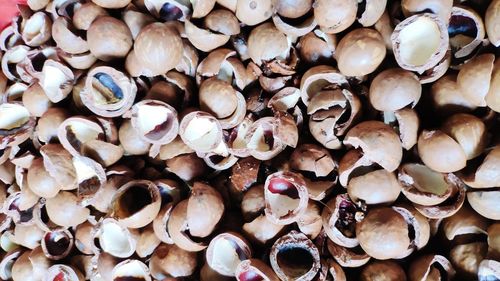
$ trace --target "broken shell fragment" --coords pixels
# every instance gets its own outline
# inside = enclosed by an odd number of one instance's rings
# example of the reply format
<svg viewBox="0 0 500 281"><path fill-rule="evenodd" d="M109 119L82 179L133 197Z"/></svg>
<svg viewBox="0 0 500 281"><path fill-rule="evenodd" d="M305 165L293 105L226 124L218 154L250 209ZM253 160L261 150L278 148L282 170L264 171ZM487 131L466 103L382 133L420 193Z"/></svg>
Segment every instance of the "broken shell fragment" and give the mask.
<svg viewBox="0 0 500 281"><path fill-rule="evenodd" d="M306 185L301 175L291 172L278 172L268 176L265 182L264 190L265 198L265 213L267 218L275 223L286 225L294 222L307 210L308 196Z"/></svg>
<svg viewBox="0 0 500 281"><path fill-rule="evenodd" d="M486 234L488 224L487 219L481 216L475 212L468 206L463 206L458 212L453 215L449 217L444 219L442 223L442 228L444 232L447 239L452 240L456 237L460 235L467 234Z"/></svg>
<svg viewBox="0 0 500 281"><path fill-rule="evenodd" d="M113 198L111 205L111 217L115 218L120 224L129 228L141 228L153 221L160 211L161 205L161 197L158 187L152 182L145 180L134 180L136 181L131 181L119 188Z"/></svg>
<svg viewBox="0 0 500 281"><path fill-rule="evenodd" d="M132 126L143 140L153 144L159 145L169 143L176 137L179 129L179 123L177 117L177 112L173 107L166 103L154 100L143 100L133 105L131 112L131 120Z"/></svg>
<svg viewBox="0 0 500 281"><path fill-rule="evenodd" d="M57 280L80 281L84 281L85 279L82 273L79 271L69 266L61 264L57 264L50 266L45 273L44 279L42 280L47 281Z"/></svg>
<svg viewBox="0 0 500 281"><path fill-rule="evenodd" d="M364 156L383 167L385 169L391 172L397 169L402 159L402 145L399 137L390 126L378 121L366 121L356 125L348 131L343 144L362 149Z"/></svg>
<svg viewBox="0 0 500 281"><path fill-rule="evenodd" d="M65 227L69 227L78 225L86 221L90 214L90 210L85 207L80 205L77 196L70 192L64 191L60 191L56 196L52 198L48 198L45 205L48 217L50 218L50 220L58 225Z"/></svg>
<svg viewBox="0 0 500 281"><path fill-rule="evenodd" d="M500 21L498 16L500 12L500 0L493 0L490 4L486 11L485 18L485 24L487 35L488 33L488 38L493 45L497 47L500 46Z"/></svg>
<svg viewBox="0 0 500 281"><path fill-rule="evenodd" d="M209 52L217 48L222 46L230 40L230 36L224 34L216 33L210 30L200 28L195 25L190 21L186 20L185 25L186 36L193 46L200 50L205 52Z"/></svg>
<svg viewBox="0 0 500 281"><path fill-rule="evenodd" d="M59 260L65 258L69 253L72 249L74 244L74 240L73 236L70 231L66 230L57 230L55 231L47 232L45 233L41 242L41 246L44 253L49 259L54 260Z"/></svg>
<svg viewBox="0 0 500 281"><path fill-rule="evenodd" d="M116 265L113 269L111 275L112 281L131 280L138 280L151 281L150 271L148 267L142 262L138 260L129 259L121 262Z"/></svg>
<svg viewBox="0 0 500 281"><path fill-rule="evenodd" d="M187 145L192 149L198 152L209 152L217 148L222 140L222 129L220 124L216 118L208 113L200 111L195 111L184 116L181 121L179 130L179 134L186 145Z"/></svg>
<svg viewBox="0 0 500 281"><path fill-rule="evenodd" d="M455 58L460 58L468 56L478 48L483 42L485 35L485 28L481 16L471 8L460 6L454 6L451 11L451 16L449 20L448 32L450 39L450 45Z"/></svg>
<svg viewBox="0 0 500 281"><path fill-rule="evenodd" d="M270 254L270 262L274 271L281 280L312 280L320 270L320 256L317 248L312 241L307 238L304 234L292 230L292 231L278 239L272 246Z"/></svg>
<svg viewBox="0 0 500 281"><path fill-rule="evenodd" d="M420 135L418 141L418 152L420 157L426 166L438 172L446 173L458 171L466 166L466 155L462 147L451 137L439 130L428 131L424 130Z"/></svg>
<svg viewBox="0 0 500 281"><path fill-rule="evenodd" d="M215 227L222 217L224 210L223 198L217 190L210 186L199 182L195 182L192 187L190 196L188 200L187 211L187 222L189 226L190 234L197 237L206 237L212 233ZM204 217L204 219L200 221L199 217Z"/></svg>
<svg viewBox="0 0 500 281"><path fill-rule="evenodd" d="M475 106L486 106L487 104L485 99L489 92L495 58L493 54L489 53L485 53L470 60L462 66L457 76L457 84L462 96L468 101Z"/></svg>
<svg viewBox="0 0 500 281"><path fill-rule="evenodd" d="M189 232L189 227L187 223L187 215L188 201L187 199L178 203L173 209L170 215L167 225L168 232L173 242L179 247L187 251L194 252L198 252L204 250L207 246L202 243L193 241L193 240Z"/></svg>
<svg viewBox="0 0 500 281"><path fill-rule="evenodd" d="M484 217L495 220L498 220L500 217L500 212L495 204L496 200L499 200L500 196L500 191L497 189L487 189L485 190L472 190L467 193L467 199L472 208L478 213Z"/></svg>
<svg viewBox="0 0 500 281"><path fill-rule="evenodd" d="M252 254L250 247L245 239L238 234L229 232L218 235L211 240L206 252L206 256L207 264L215 271L224 276L235 276L237 266L243 261L251 258Z"/></svg>
<svg viewBox="0 0 500 281"><path fill-rule="evenodd" d="M344 247L351 248L356 247L359 243L355 235L356 221L364 217L364 210L355 205L349 198L347 194L340 194L328 201L325 208L323 208L322 217L323 228L329 239L336 244Z"/></svg>
<svg viewBox="0 0 500 281"><path fill-rule="evenodd" d="M411 263L409 271L409 280L411 281L430 280L452 280L452 279L456 272L451 264L444 256L438 255L426 255L420 257L416 260Z"/></svg>
<svg viewBox="0 0 500 281"><path fill-rule="evenodd" d="M396 26L391 37L393 47L394 55L399 65L404 69L421 73L439 63L443 58L448 50L449 40L448 31L446 27L446 22L436 15L428 13L422 13L407 18Z"/></svg>
<svg viewBox="0 0 500 281"><path fill-rule="evenodd" d="M248 259L239 263L235 271L235 276L237 281L251 281L255 280L270 281L277 281L279 280L278 276L274 273L273 269L264 263L260 260L256 259Z"/></svg>
<svg viewBox="0 0 500 281"><path fill-rule="evenodd" d="M122 258L126 258L131 256L135 252L137 245L137 241L139 237L138 232L134 229L129 229L123 226L113 219L107 218L102 221L97 227L97 230L94 234L94 239L98 240L100 248L105 252L115 257Z"/></svg>
<svg viewBox="0 0 500 281"><path fill-rule="evenodd" d="M85 87L80 93L80 97L82 102L86 107L99 116L108 117L117 117L129 110L133 103L137 92L137 87L134 81L121 72L106 66L100 66L95 68L94 68L89 72L85 81Z"/></svg>
<svg viewBox="0 0 500 281"><path fill-rule="evenodd" d="M189 276L193 274L196 268L197 262L197 254L193 252L189 252L182 249L175 245L168 245L162 244L156 248L149 262L149 268L153 277L159 280L164 280L169 276L178 278L179 277Z"/></svg>
<svg viewBox="0 0 500 281"><path fill-rule="evenodd" d="M245 136L244 140L248 149L249 149L250 155L260 160L268 160L272 158L284 150L286 146L276 134L276 119L272 117L263 117L252 123Z"/></svg>

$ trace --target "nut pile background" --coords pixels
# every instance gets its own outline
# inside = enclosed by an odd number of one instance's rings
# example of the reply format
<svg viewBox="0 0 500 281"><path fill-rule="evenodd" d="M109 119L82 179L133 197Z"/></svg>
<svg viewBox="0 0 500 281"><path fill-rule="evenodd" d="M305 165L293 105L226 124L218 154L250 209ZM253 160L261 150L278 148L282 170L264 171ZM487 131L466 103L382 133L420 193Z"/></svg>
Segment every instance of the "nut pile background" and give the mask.
<svg viewBox="0 0 500 281"><path fill-rule="evenodd" d="M500 1L405 0L401 1L369 0L28 0L28 6L19 6L21 13L0 35L0 206L0 280L37 281L150 281L195 280L199 281L354 280L416 281L431 280L500 280Z"/></svg>

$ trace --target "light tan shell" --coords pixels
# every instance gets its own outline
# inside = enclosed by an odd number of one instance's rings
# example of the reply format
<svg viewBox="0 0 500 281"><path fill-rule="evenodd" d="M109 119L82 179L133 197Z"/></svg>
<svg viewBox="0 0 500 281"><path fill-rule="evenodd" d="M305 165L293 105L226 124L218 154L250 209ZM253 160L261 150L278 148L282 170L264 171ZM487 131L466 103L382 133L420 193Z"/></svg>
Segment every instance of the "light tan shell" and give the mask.
<svg viewBox="0 0 500 281"><path fill-rule="evenodd" d="M360 28L352 31L345 35L338 43L335 54L340 72L347 76L363 76L374 72L384 59L386 54L386 48L382 37L376 30L368 28Z"/></svg>
<svg viewBox="0 0 500 281"><path fill-rule="evenodd" d="M390 126L378 121L365 121L355 126L348 131L344 140L344 144L352 146L356 148L361 148L365 156L373 162L378 164L389 171L393 171L396 170L400 163L402 158L402 145L398 135L393 130Z"/></svg>
<svg viewBox="0 0 500 281"><path fill-rule="evenodd" d="M320 0L315 2L314 9L314 16L316 21L322 30L327 33L331 33L335 34L343 31L353 24L356 19L358 4L356 0L337 0L333 1L325 0Z"/></svg>
<svg viewBox="0 0 500 281"><path fill-rule="evenodd" d="M500 0L493 0L490 4L486 11L485 19L485 23L486 29L488 36L488 38L493 45L497 47L500 46Z"/></svg>
<svg viewBox="0 0 500 281"><path fill-rule="evenodd" d="M487 104L485 99L489 91L492 75L495 57L493 54L486 53L478 56L472 59L462 66L457 77L457 84L464 98L475 106L486 106Z"/></svg>
<svg viewBox="0 0 500 281"><path fill-rule="evenodd" d="M380 111L397 111L407 106L414 107L418 102L420 98L422 90L422 87L416 75L408 71L398 68L391 68L393 69L388 69L381 72L374 78L370 86L369 97L371 105L376 109Z"/></svg>
<svg viewBox="0 0 500 281"><path fill-rule="evenodd" d="M455 172L465 167L466 163L466 154L460 145L452 138L439 130L428 131L424 130L419 137L417 146L420 157L426 166L436 171L444 173Z"/></svg>

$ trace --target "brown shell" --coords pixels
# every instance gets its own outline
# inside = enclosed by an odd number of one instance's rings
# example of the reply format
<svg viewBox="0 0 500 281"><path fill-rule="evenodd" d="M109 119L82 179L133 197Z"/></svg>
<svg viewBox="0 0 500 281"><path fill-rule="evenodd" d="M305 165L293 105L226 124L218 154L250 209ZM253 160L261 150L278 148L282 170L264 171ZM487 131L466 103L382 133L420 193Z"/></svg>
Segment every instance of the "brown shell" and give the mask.
<svg viewBox="0 0 500 281"><path fill-rule="evenodd" d="M384 260L398 257L405 253L411 242L409 238L408 225L403 216L391 208L382 207L370 210L364 219L356 225L356 236L361 246L366 252L370 256L377 259ZM380 241L385 241L385 243L380 244Z"/></svg>
<svg viewBox="0 0 500 281"><path fill-rule="evenodd" d="M315 2L314 9L314 16L316 21L320 27L324 32L334 34L339 33L343 31L352 25L356 19L356 15L358 7L358 2L355 0L336 0L332 1L326 0L320 0Z"/></svg>
<svg viewBox="0 0 500 281"><path fill-rule="evenodd" d="M187 199L178 203L173 209L167 224L168 233L170 234L171 238L176 245L182 249L193 252L198 252L203 250L207 247L205 244L201 243L194 242L185 232L189 230L189 226L187 224L187 215L188 201Z"/></svg>
<svg viewBox="0 0 500 281"><path fill-rule="evenodd" d="M237 233L229 232L225 232L214 237L207 248L206 255L207 264L215 271L224 276L235 276L236 271L236 267L240 262L251 258L252 252L249 243L242 236Z"/></svg>
<svg viewBox="0 0 500 281"><path fill-rule="evenodd" d="M290 168L299 171L303 171L312 172L318 177L324 177L328 175L337 169L338 165L337 163L330 154L329 151L317 145L313 144L302 144L295 149L290 158Z"/></svg>
<svg viewBox="0 0 500 281"><path fill-rule="evenodd" d="M414 204L415 208L421 213L425 216L432 219L438 219L448 217L456 213L463 205L465 200L466 194L466 190L465 186L462 181L455 176L455 175L451 173L447 175L447 182L455 183L451 186L453 187L452 194L447 200L440 204L432 206L425 206L418 204Z"/></svg>
<svg viewBox="0 0 500 281"><path fill-rule="evenodd" d="M275 273L273 269L259 259L249 259L241 262L237 267L235 272L235 276L237 281L250 281L257 276L263 281L276 281L280 280Z"/></svg>
<svg viewBox="0 0 500 281"><path fill-rule="evenodd" d="M322 215L323 228L329 239L339 246L350 248L354 248L360 244L352 231L348 229L344 230L339 228L339 222L342 227L352 227L356 223L354 218L359 211L354 204L349 198L347 194L343 193L336 196L328 201L325 208L323 208ZM350 220L346 219L347 216L352 217ZM346 220L346 222L342 221Z"/></svg>
<svg viewBox="0 0 500 281"><path fill-rule="evenodd" d="M347 267L351 268L360 267L364 265L370 261L371 257L359 247L353 248L349 248L335 244L332 240L327 240L327 247L328 251L339 265L343 267Z"/></svg>
<svg viewBox="0 0 500 281"><path fill-rule="evenodd" d="M270 254L270 262L273 269L281 280L312 280L319 270L321 265L319 252L314 243L303 234L293 230L292 231L278 239L272 246ZM288 258L292 259L294 257L290 256L295 250L298 255L310 255L310 262L306 264L300 264L295 267L286 263L286 259ZM289 251L293 252L285 254L281 252L288 252Z"/></svg>
<svg viewBox="0 0 500 281"><path fill-rule="evenodd" d="M422 88L417 76L411 72L398 68L391 68L393 69L388 69L381 72L374 78L370 86L369 97L371 105L376 109L380 111L396 111L408 106L414 107L418 102L421 96Z"/></svg>
<svg viewBox="0 0 500 281"><path fill-rule="evenodd" d="M489 41L496 47L500 46L500 0L493 0L490 4L486 11L485 18L485 25L488 36Z"/></svg>
<svg viewBox="0 0 500 281"><path fill-rule="evenodd" d="M91 2L81 4L80 8L75 10L72 19L73 24L77 29L84 30L88 30L91 24L96 18L100 16L104 16L108 15L107 11L103 8Z"/></svg>
<svg viewBox="0 0 500 281"><path fill-rule="evenodd" d="M299 41L299 45L300 58L309 63L317 63L318 61L329 60L332 58L337 46L337 37L332 34L328 34L318 29L317 29L301 37Z"/></svg>
<svg viewBox="0 0 500 281"><path fill-rule="evenodd" d="M390 204L396 201L401 191L401 186L392 172L389 172L384 169L372 171L365 174L353 177L349 182L347 186L347 191L351 199L355 202L362 201L369 205L374 204Z"/></svg>
<svg viewBox="0 0 500 281"><path fill-rule="evenodd" d="M218 191L209 185L199 182L195 182L191 189L191 193L188 200L187 210L187 214L186 216L189 227L190 235L198 237L205 237L211 234L221 219L224 212L224 206L222 197Z"/></svg>
<svg viewBox="0 0 500 281"><path fill-rule="evenodd" d="M316 86L318 85L331 84L340 86L348 83L346 77L339 73L337 69L327 65L319 65L321 66L316 66L309 69L305 72L301 79L300 85L301 95L302 102L307 106L312 98L317 94Z"/></svg>
<svg viewBox="0 0 500 281"><path fill-rule="evenodd" d="M248 52L250 57L257 65L261 65L263 62L272 60L281 55L289 50L289 43L287 38L285 34L281 33L272 23L265 23L258 26L252 30L249 36L248 41Z"/></svg>
<svg viewBox="0 0 500 281"><path fill-rule="evenodd" d="M462 114L454 114L446 120L442 126L442 130L458 142L464 151L468 161L482 154L486 147L488 141L487 130L485 125L482 120L470 114Z"/></svg>
<svg viewBox="0 0 500 281"><path fill-rule="evenodd" d="M134 48L133 52L136 57L138 62L146 69L151 72L151 76L163 74L175 67L180 61L182 57L182 41L178 32L171 27L161 23L152 23L143 28L137 37L134 43ZM166 49L170 50L168 54L163 51Z"/></svg>
<svg viewBox="0 0 500 281"><path fill-rule="evenodd" d="M201 111L194 111L184 116L181 121L179 129L179 134L186 145L187 145L192 149L198 152L209 152L215 149L219 144L222 140L222 129L221 125L217 119L213 116L208 113ZM194 129L195 123L193 122L199 122L202 120L206 120L202 122L208 122L213 124L212 128L203 135L200 136L194 135L196 138L192 140L192 135L201 129L201 128ZM212 137L208 143L200 144L200 142L204 137L205 141L208 134ZM206 126L206 124L202 125L200 124L197 126Z"/></svg>
<svg viewBox="0 0 500 281"><path fill-rule="evenodd" d="M418 152L420 157L426 166L436 171L444 173L448 173L457 171L465 167L466 163L466 155L462 147L452 138L439 130L428 131L424 130L420 135L418 141Z"/></svg>
<svg viewBox="0 0 500 281"><path fill-rule="evenodd" d="M304 181L301 175L291 172L277 172L267 176L264 187L265 201L265 213L267 218L274 223L285 225L290 224L297 220L306 210L308 201L308 192ZM288 209L287 213L283 215L278 213L279 205L285 201L281 200L276 200L277 193L281 196L285 196L296 201L298 198L298 202L293 202L296 206L292 209ZM285 190L281 190L283 186L288 184L293 186L287 186ZM278 186L276 191L273 185L274 181ZM297 193L292 195L287 193Z"/></svg>
<svg viewBox="0 0 500 281"><path fill-rule="evenodd" d="M500 197L500 192L496 187L495 189L479 190L472 190L467 193L467 199L472 208L478 213L484 217L494 220L500 220L500 210L498 210L497 203Z"/></svg>
<svg viewBox="0 0 500 281"><path fill-rule="evenodd" d="M143 140L153 144L160 145L166 144L172 142L178 134L179 128L179 123L176 110L168 104L157 100L150 100L144 99L139 102L134 104L131 110L131 122L132 126ZM164 109L165 119L161 123L155 122L158 120L153 120L147 112L155 107ZM147 119L149 124L153 123L155 125L152 130L146 132L142 126L144 123ZM147 111L141 110L141 106L145 106ZM143 113L146 117L140 118ZM160 116L159 112L156 116Z"/></svg>
<svg viewBox="0 0 500 281"><path fill-rule="evenodd" d="M500 112L500 60L496 60L494 67L490 85L490 88L488 94L487 94L485 99L488 107L494 111L496 112Z"/></svg>
<svg viewBox="0 0 500 281"><path fill-rule="evenodd" d="M399 170L399 180L403 188L402 192L411 202L426 206L431 206L439 204L443 202L451 196L453 192L455 183L448 181L448 175L436 172L424 165L418 164L408 163L401 166Z"/></svg>
<svg viewBox="0 0 500 281"><path fill-rule="evenodd" d="M281 139L276 136L276 119L272 117L263 117L252 123L245 136L244 139L250 154L257 159L265 161L271 159L285 149L286 145L282 143ZM268 134L267 138L269 138L269 134L273 139L271 147L267 142L266 139L266 133ZM262 143L263 141L266 147L262 147Z"/></svg>
<svg viewBox="0 0 500 281"><path fill-rule="evenodd" d="M452 280L455 274L455 270L451 264L444 256L438 255L426 255L420 257L412 262L410 266L409 273L409 278L411 281L415 280L427 280L427 278L436 278L436 280ZM436 263L444 269L445 274L443 275L436 265L434 266Z"/></svg>
<svg viewBox="0 0 500 281"><path fill-rule="evenodd" d="M207 28L214 32L217 32L226 35L235 35L240 33L240 28L238 20L234 14L230 11L223 9L217 9L211 11L204 19L204 23Z"/></svg>
<svg viewBox="0 0 500 281"><path fill-rule="evenodd" d="M396 26L391 37L394 55L399 65L403 68L411 71L415 71L422 73L439 63L447 53L449 42L449 38L446 23L438 15L427 13L413 15L407 18ZM432 50L426 50L426 43L433 43ZM418 28L415 26L420 23L427 26ZM416 38L406 38L414 34L419 37ZM418 54L418 52L423 52L425 49L426 52L423 56ZM421 30L421 33L415 33L414 30ZM419 41L419 45L414 43Z"/></svg>
<svg viewBox="0 0 500 281"><path fill-rule="evenodd" d="M375 24L380 19L386 8L387 2L387 0L366 0L364 11L358 11L357 13L361 15L358 18L358 22L362 24L365 27L371 26Z"/></svg>
<svg viewBox="0 0 500 281"><path fill-rule="evenodd" d="M482 162L477 169L470 174L465 173L465 175L462 175L461 178L469 187L476 188L489 188L496 187L498 182L500 182L500 174L497 168L499 164L500 160L500 146L495 146L486 156Z"/></svg>
<svg viewBox="0 0 500 281"><path fill-rule="evenodd" d="M68 53L73 54L78 54L83 53L89 51L89 46L87 42L81 37L72 32L70 28L71 24L67 19L63 17L58 17L54 22L52 26L52 37L56 43L59 48Z"/></svg>
<svg viewBox="0 0 500 281"><path fill-rule="evenodd" d="M395 280L403 281L407 280L406 274L402 267L397 263L393 261L375 261L368 264L361 270L360 281L374 281L378 280L397 281Z"/></svg>
<svg viewBox="0 0 500 281"><path fill-rule="evenodd" d="M92 69L87 75L85 82L85 88L80 93L80 97L83 104L90 110L99 116L108 117L116 117L122 115L131 107L134 102L137 90L136 83L123 73L111 67L104 66L100 66ZM120 89L122 97L117 98L116 93L112 92L116 89L107 86L109 82ZM101 82L95 77L103 74L112 79L106 83ZM112 96L109 96L109 92L111 92ZM106 100L103 103L102 99Z"/></svg>
<svg viewBox="0 0 500 281"><path fill-rule="evenodd" d="M252 26L256 25L265 21L271 17L272 13L273 1L271 0L254 1L252 0L237 0L235 9L236 9L235 15L241 22L247 25Z"/></svg>
<svg viewBox="0 0 500 281"><path fill-rule="evenodd" d="M296 38L300 37L310 32L316 28L317 24L314 17L310 17L305 20L299 24L292 25L288 23L284 20L279 15L275 14L272 18L273 22L278 29L285 34L291 37Z"/></svg>
<svg viewBox="0 0 500 281"><path fill-rule="evenodd" d="M368 28L358 28L345 35L339 42L336 49L335 56L337 60L339 69L341 73L347 76L363 76L374 72L384 59L386 54L386 48L382 37L376 30Z"/></svg>
<svg viewBox="0 0 500 281"><path fill-rule="evenodd" d="M109 61L114 59L126 57L132 47L133 41L131 32L127 25L122 21L108 16L101 16L92 22L87 32L87 40L90 51L97 58L104 61Z"/></svg>
<svg viewBox="0 0 500 281"><path fill-rule="evenodd" d="M434 106L438 112L448 113L449 112L462 112L471 111L477 107L474 105L463 96L456 82L456 75L451 74L447 74L439 79L432 85L431 90L431 96Z"/></svg>
<svg viewBox="0 0 500 281"><path fill-rule="evenodd" d="M256 218L250 222L244 224L242 229L246 235L256 243L264 245L270 241L276 238L286 227L285 225L277 224L270 220L264 215L261 215Z"/></svg>
<svg viewBox="0 0 500 281"><path fill-rule="evenodd" d="M487 104L485 99L489 91L495 59L494 55L490 53L486 53L473 58L463 65L458 74L457 79L457 84L464 98L475 106L486 106Z"/></svg>
<svg viewBox="0 0 500 281"><path fill-rule="evenodd" d="M478 48L483 43L485 35L485 28L481 16L471 8L463 6L453 6L452 8L450 22L450 28L458 29L464 26L470 29L475 29L475 36L471 34L466 35L460 32L456 35L450 38L450 44L456 58L460 58L468 56ZM473 24L473 27L469 26Z"/></svg>
<svg viewBox="0 0 500 281"><path fill-rule="evenodd" d="M43 237L41 241L41 246L44 253L49 259L54 260L59 260L65 258L69 254L73 247L74 243L74 238L72 233L68 230L55 230L57 231L46 232Z"/></svg>
<svg viewBox="0 0 500 281"><path fill-rule="evenodd" d="M161 205L161 196L158 187L152 182L145 180L133 180L135 181L130 181L119 188L112 199L110 216L116 219L120 224L129 228L141 228L153 221L160 211Z"/></svg>
<svg viewBox="0 0 500 281"><path fill-rule="evenodd" d="M449 217L444 219L442 223L442 228L447 239L452 240L456 237L460 235L467 234L486 234L488 227L488 220L484 217L480 215L467 206L463 206L458 212L453 215Z"/></svg>
<svg viewBox="0 0 500 281"><path fill-rule="evenodd" d="M149 262L149 267L152 277L161 280L166 280L164 278L168 275L175 277L180 277L192 275L196 268L197 263L196 260L197 254L195 253L186 251L174 245L167 245L161 244L154 251Z"/></svg>
<svg viewBox="0 0 500 281"><path fill-rule="evenodd" d="M402 159L402 145L398 135L394 131L391 127L379 121L365 121L355 126L348 131L344 140L344 144L352 146L356 148L361 148L365 156L369 158L373 162L378 164L389 171L393 171L397 169Z"/></svg>
<svg viewBox="0 0 500 281"><path fill-rule="evenodd" d="M420 13L424 11L429 10L433 13L439 16L444 22L448 23L452 12L453 0L401 0L401 7L403 14L407 17L411 16L411 15Z"/></svg>
<svg viewBox="0 0 500 281"><path fill-rule="evenodd" d="M221 34L217 33L204 29L198 27L189 21L187 19L185 22L185 29L187 37L191 44L199 50L205 52L209 52L223 45L229 41L230 37L229 35Z"/></svg>

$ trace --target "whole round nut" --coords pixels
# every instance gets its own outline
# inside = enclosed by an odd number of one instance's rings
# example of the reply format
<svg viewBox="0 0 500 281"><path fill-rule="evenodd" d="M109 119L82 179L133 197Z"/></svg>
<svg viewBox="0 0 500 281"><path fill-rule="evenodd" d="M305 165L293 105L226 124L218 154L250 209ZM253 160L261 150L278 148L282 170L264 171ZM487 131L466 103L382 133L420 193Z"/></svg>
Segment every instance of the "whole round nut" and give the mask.
<svg viewBox="0 0 500 281"><path fill-rule="evenodd" d="M104 16L96 19L90 26L87 33L87 39L90 51L97 58L104 61L109 61L113 59L126 57L132 46L133 42L132 35L129 28L123 21L108 16Z"/></svg>
<svg viewBox="0 0 500 281"><path fill-rule="evenodd" d="M386 54L386 48L382 37L376 30L369 28L359 28L350 32L341 39L337 47L335 54L338 63L338 67L342 74L349 76L363 76L372 73L381 63L384 59Z"/></svg>
<svg viewBox="0 0 500 281"><path fill-rule="evenodd" d="M408 225L404 218L399 213L388 207L381 207L383 208L372 209L361 222L356 225L356 236L363 250L369 255L377 259L384 260L398 257L407 250L410 244Z"/></svg>
<svg viewBox="0 0 500 281"><path fill-rule="evenodd" d="M391 68L393 69L388 69L381 72L374 78L370 86L369 95L369 99L372 106L379 111L396 111L410 105L412 107L417 104L421 96L422 88L417 76L411 72L398 68Z"/></svg>
<svg viewBox="0 0 500 281"><path fill-rule="evenodd" d="M156 22L144 27L138 35L134 44L134 53L139 63L149 71L151 76L163 74L177 66L181 60L183 51L181 38L177 31L165 24ZM170 50L167 52L164 50Z"/></svg>
<svg viewBox="0 0 500 281"><path fill-rule="evenodd" d="M360 279L362 281L407 281L406 275L404 271L400 265L393 261L376 261L371 263L370 263L363 268L361 272Z"/></svg>

